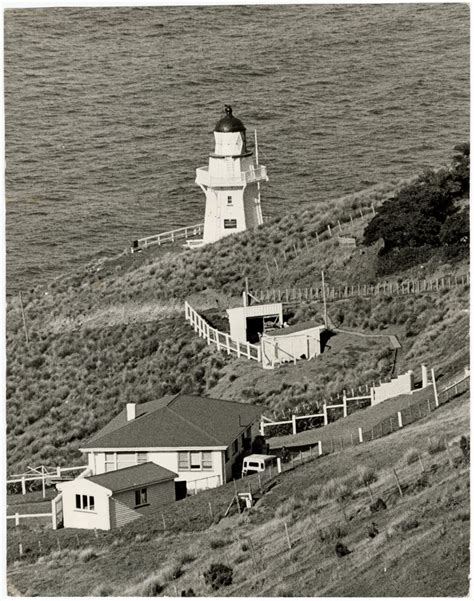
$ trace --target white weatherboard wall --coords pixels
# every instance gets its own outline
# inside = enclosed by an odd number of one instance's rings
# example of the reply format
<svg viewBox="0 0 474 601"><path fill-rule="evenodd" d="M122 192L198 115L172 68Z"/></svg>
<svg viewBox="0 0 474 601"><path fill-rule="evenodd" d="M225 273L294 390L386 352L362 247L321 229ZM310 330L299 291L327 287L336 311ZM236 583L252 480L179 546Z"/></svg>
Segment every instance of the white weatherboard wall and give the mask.
<svg viewBox="0 0 474 601"><path fill-rule="evenodd" d="M138 488L147 488L147 504L143 506L135 507L135 489L128 490L120 492L116 492L110 500L110 524L111 528L118 527L136 519L153 511L157 507L175 502L175 485L173 479L168 481L136 487Z"/></svg>
<svg viewBox="0 0 474 601"><path fill-rule="evenodd" d="M411 394L414 388L414 375L412 370L409 370L408 372L397 377L389 382L381 384L372 388L373 394L372 392L373 399L371 405L375 405L389 398L395 397L402 394Z"/></svg>
<svg viewBox="0 0 474 601"><path fill-rule="evenodd" d="M224 469L223 464L224 450L214 450L202 448L194 448L188 447L186 448L164 450L140 449L140 452L147 452L147 460L178 474L177 480L184 480L189 483L197 483L190 488L202 489L215 487L224 483ZM212 470L179 470L178 465L178 451L211 451L212 455ZM105 452L101 451L88 451L88 461L94 475L100 474L106 472L105 459ZM111 449L106 452L131 452L137 449Z"/></svg>
<svg viewBox="0 0 474 601"><path fill-rule="evenodd" d="M64 528L99 529L106 530L110 529L109 502L111 492L101 486L89 481L84 478L78 478L72 481L57 484L57 488L63 493L63 512ZM76 509L76 494L85 495L94 497L94 511Z"/></svg>

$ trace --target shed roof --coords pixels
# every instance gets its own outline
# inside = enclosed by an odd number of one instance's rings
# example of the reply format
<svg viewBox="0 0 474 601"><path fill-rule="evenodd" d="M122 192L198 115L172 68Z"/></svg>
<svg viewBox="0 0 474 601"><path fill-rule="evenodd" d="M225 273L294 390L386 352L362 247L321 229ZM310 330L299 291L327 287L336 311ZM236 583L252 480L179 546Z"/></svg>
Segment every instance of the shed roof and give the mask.
<svg viewBox="0 0 474 601"><path fill-rule="evenodd" d="M104 487L112 491L112 493L147 485L158 483L164 481L173 480L179 475L152 462L146 462L146 463L124 468L101 474L84 478L87 480Z"/></svg>
<svg viewBox="0 0 474 601"><path fill-rule="evenodd" d="M303 322L294 325L273 330L265 332L265 335L270 336L282 336L290 334L301 333L307 330L320 329L325 329L324 325L313 323L315 322Z"/></svg>
<svg viewBox="0 0 474 601"><path fill-rule="evenodd" d="M139 449L156 448L166 448L201 447L206 448L227 447L260 416L264 409L258 406L248 404L202 397L188 394L180 394L173 397L168 396L154 401L137 405L135 419L127 421L125 409L80 448L82 449L103 448L135 448Z"/></svg>

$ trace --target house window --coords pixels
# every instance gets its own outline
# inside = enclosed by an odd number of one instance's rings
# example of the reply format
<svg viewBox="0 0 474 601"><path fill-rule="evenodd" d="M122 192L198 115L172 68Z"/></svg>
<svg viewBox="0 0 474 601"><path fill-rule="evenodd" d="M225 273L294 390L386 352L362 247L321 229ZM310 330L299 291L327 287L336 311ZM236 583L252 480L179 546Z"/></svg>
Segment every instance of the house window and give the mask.
<svg viewBox="0 0 474 601"><path fill-rule="evenodd" d="M132 466L137 464L137 454L134 452L117 452L117 469L121 469Z"/></svg>
<svg viewBox="0 0 474 601"><path fill-rule="evenodd" d="M113 471L117 469L116 464L116 454L114 453L105 453L105 472L108 472Z"/></svg>
<svg viewBox="0 0 474 601"><path fill-rule="evenodd" d="M105 472L113 471L140 464L148 461L148 452L105 452Z"/></svg>
<svg viewBox="0 0 474 601"><path fill-rule="evenodd" d="M227 196L227 205L231 205L233 204L233 200L232 196Z"/></svg>
<svg viewBox="0 0 474 601"><path fill-rule="evenodd" d="M75 501L76 509L81 510L90 511L94 511L95 507L95 500L94 496L75 494Z"/></svg>
<svg viewBox="0 0 474 601"><path fill-rule="evenodd" d="M189 462L189 453L187 452L178 452L178 469L181 470L188 470L190 469Z"/></svg>
<svg viewBox="0 0 474 601"><path fill-rule="evenodd" d="M147 488L143 488L135 490L135 507L143 506L148 504L147 497Z"/></svg>
<svg viewBox="0 0 474 601"><path fill-rule="evenodd" d="M235 219L224 219L224 229L233 229L237 228L237 220Z"/></svg>
<svg viewBox="0 0 474 601"><path fill-rule="evenodd" d="M147 462L148 460L148 453L146 452L138 452L137 455L137 464L142 464Z"/></svg>
<svg viewBox="0 0 474 601"><path fill-rule="evenodd" d="M201 453L199 452L191 452L190 455L190 466L191 470L200 470L201 468Z"/></svg>
<svg viewBox="0 0 474 601"><path fill-rule="evenodd" d="M210 452L203 452L202 455L202 469L205 470L212 470L212 453Z"/></svg>
<svg viewBox="0 0 474 601"><path fill-rule="evenodd" d="M178 452L178 471L208 471L213 469L212 458L212 451L194 452Z"/></svg>
<svg viewBox="0 0 474 601"><path fill-rule="evenodd" d="M238 439L233 442L232 449L233 455L235 455L238 451L239 446L238 441Z"/></svg>

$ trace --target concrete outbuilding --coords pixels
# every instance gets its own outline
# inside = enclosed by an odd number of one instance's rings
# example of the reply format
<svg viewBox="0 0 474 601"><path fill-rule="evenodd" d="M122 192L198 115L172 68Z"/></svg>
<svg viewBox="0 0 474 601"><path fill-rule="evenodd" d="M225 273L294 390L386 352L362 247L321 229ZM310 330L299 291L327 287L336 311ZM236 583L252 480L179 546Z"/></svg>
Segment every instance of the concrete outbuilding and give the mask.
<svg viewBox="0 0 474 601"><path fill-rule="evenodd" d="M273 330L263 334L261 338L262 360L262 364L264 368L271 369L282 363L291 362L295 362L301 359L310 359L321 354L323 349L322 333L327 329L324 325L319 325L309 322L305 322L296 325Z"/></svg>
<svg viewBox="0 0 474 601"><path fill-rule="evenodd" d="M258 343L261 336L267 328L283 327L283 307L282 303L272 303L268 304L250 305L228 309L227 310L230 328L230 334L232 338L242 342Z"/></svg>

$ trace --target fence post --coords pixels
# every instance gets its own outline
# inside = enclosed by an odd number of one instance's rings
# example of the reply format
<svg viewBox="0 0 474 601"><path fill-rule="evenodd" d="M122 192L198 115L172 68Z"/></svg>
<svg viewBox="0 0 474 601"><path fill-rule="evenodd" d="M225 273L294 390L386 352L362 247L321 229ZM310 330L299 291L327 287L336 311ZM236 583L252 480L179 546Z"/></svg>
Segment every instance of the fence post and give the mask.
<svg viewBox="0 0 474 601"><path fill-rule="evenodd" d="M399 428L402 428L403 426L402 414L399 410L397 413L398 418L398 422Z"/></svg>
<svg viewBox="0 0 474 601"><path fill-rule="evenodd" d="M361 443L363 443L363 435L362 428L359 427L358 429L359 441Z"/></svg>
<svg viewBox="0 0 474 601"><path fill-rule="evenodd" d="M296 435L297 431L296 420L296 415L292 414L292 429L293 435Z"/></svg>
<svg viewBox="0 0 474 601"><path fill-rule="evenodd" d="M322 441L318 441L318 453L320 457L322 454Z"/></svg>
<svg viewBox="0 0 474 601"><path fill-rule="evenodd" d="M432 382L434 395L435 401L435 406L438 407L439 407L439 401L436 383L434 369L431 369Z"/></svg>
<svg viewBox="0 0 474 601"><path fill-rule="evenodd" d="M21 479L22 495L25 495L26 493L26 485L25 476L22 476Z"/></svg>
<svg viewBox="0 0 474 601"><path fill-rule="evenodd" d="M327 407L326 403L324 403L323 408L324 426L328 425L328 420Z"/></svg>
<svg viewBox="0 0 474 601"><path fill-rule="evenodd" d="M15 526L18 526L20 522L19 514L17 513L15 513Z"/></svg>
<svg viewBox="0 0 474 601"><path fill-rule="evenodd" d="M344 389L343 394L343 417L347 417L347 401L346 392Z"/></svg>
<svg viewBox="0 0 474 601"><path fill-rule="evenodd" d="M401 498L402 496L403 498L403 493L398 476L396 471L395 468L392 468L393 474L394 474L398 489Z"/></svg>
<svg viewBox="0 0 474 601"><path fill-rule="evenodd" d="M278 473L281 473L282 470L281 465L281 458L279 457L277 457L277 469Z"/></svg>

